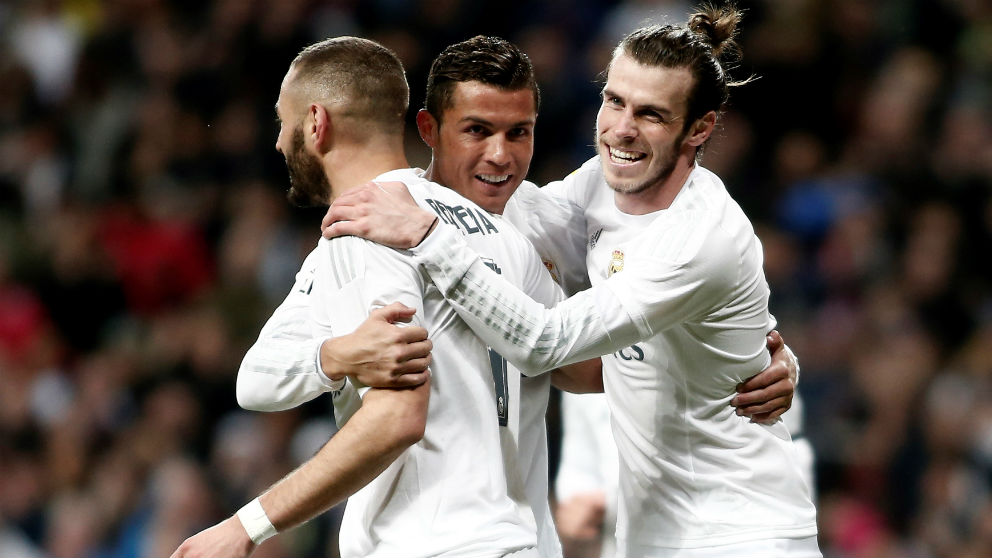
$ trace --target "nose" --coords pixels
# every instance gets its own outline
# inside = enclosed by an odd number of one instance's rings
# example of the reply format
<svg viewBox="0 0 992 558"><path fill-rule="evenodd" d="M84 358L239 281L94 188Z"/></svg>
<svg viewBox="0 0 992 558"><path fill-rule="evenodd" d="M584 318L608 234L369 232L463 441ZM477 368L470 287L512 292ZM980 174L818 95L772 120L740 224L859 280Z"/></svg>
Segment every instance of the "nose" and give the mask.
<svg viewBox="0 0 992 558"><path fill-rule="evenodd" d="M504 166L508 165L510 160L507 142L506 138L500 134L496 134L490 138L487 146L486 155L487 161L497 166Z"/></svg>
<svg viewBox="0 0 992 558"><path fill-rule="evenodd" d="M629 110L623 110L617 117L613 130L614 133L618 139L631 139L637 136L638 132L635 120Z"/></svg>

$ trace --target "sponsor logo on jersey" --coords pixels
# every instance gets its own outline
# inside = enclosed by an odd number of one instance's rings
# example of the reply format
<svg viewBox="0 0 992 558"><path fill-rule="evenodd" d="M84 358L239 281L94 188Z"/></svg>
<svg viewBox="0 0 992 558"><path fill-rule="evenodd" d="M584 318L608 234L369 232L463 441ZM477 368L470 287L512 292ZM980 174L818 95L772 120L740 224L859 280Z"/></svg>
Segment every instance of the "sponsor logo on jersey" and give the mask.
<svg viewBox="0 0 992 558"><path fill-rule="evenodd" d="M603 231L602 227L590 237L589 242L589 248L595 248L596 244L597 244L601 234Z"/></svg>
<svg viewBox="0 0 992 558"><path fill-rule="evenodd" d="M458 228L464 235L477 234L485 235L499 233L499 229L489 218L488 214L478 208L461 206L450 206L434 199L425 199L426 203L431 207L441 220Z"/></svg>
<svg viewBox="0 0 992 558"><path fill-rule="evenodd" d="M608 277L622 270L624 266L624 254L622 250L613 250L611 260L608 269Z"/></svg>

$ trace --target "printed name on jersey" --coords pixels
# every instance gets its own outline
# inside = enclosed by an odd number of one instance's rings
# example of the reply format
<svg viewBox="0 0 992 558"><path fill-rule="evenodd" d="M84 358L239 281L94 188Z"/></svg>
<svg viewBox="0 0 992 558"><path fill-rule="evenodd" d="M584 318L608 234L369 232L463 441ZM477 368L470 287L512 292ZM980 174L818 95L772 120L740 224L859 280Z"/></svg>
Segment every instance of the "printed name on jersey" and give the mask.
<svg viewBox="0 0 992 558"><path fill-rule="evenodd" d="M432 199L425 199L425 201L444 222L456 226L464 235L475 234L492 234L501 232L485 212L475 208L460 205L450 206L442 202Z"/></svg>
<svg viewBox="0 0 992 558"><path fill-rule="evenodd" d="M600 228L590 237L589 242L589 248L595 248L596 244L597 244L601 234L602 234L603 230L604 229Z"/></svg>
<svg viewBox="0 0 992 558"><path fill-rule="evenodd" d="M622 250L613 250L611 260L607 272L608 277L613 275L613 274L622 270L624 266L624 254Z"/></svg>

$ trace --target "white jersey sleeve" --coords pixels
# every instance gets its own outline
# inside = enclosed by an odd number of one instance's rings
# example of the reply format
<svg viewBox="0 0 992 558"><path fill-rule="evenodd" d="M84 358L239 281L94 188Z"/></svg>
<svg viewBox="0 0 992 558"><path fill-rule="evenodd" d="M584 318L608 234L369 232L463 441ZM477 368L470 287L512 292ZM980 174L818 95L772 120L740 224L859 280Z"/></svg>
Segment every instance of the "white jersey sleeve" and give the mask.
<svg viewBox="0 0 992 558"><path fill-rule="evenodd" d="M320 371L318 359L320 346L326 337L314 338L309 322L309 302L316 264L315 252L311 252L298 273L293 288L282 303L276 309L263 327L257 340L247 352L238 371L236 389L238 404L247 410L264 411L279 411L295 407L337 387Z"/></svg>
<svg viewBox="0 0 992 558"><path fill-rule="evenodd" d="M634 322L624 309L622 303L610 290L590 289L579 293L551 308L546 308L497 275L490 273L480 259L464 242L456 230L446 226L441 226L413 251L435 284L461 316L483 340L530 376L566 364L600 356L631 344L640 337Z"/></svg>
<svg viewBox="0 0 992 558"><path fill-rule="evenodd" d="M505 207L503 217L510 222L527 238L537 251L544 265L554 280L569 295L587 289L590 285L585 263L586 255L586 223L583 209L573 203L563 195L554 195L548 187L542 188L525 181L518 188Z"/></svg>

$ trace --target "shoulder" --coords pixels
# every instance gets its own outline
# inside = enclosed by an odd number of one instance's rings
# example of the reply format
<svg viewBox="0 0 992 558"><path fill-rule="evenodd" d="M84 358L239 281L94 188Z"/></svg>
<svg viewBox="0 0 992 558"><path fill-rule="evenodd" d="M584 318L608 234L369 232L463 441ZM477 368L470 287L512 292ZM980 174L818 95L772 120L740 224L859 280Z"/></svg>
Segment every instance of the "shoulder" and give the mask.
<svg viewBox="0 0 992 558"><path fill-rule="evenodd" d="M316 265L321 273L327 273L337 284L342 285L352 281L390 275L402 276L401 272L417 269L412 258L404 252L392 249L358 237L348 236L329 239L321 238L315 251L317 255Z"/></svg>

